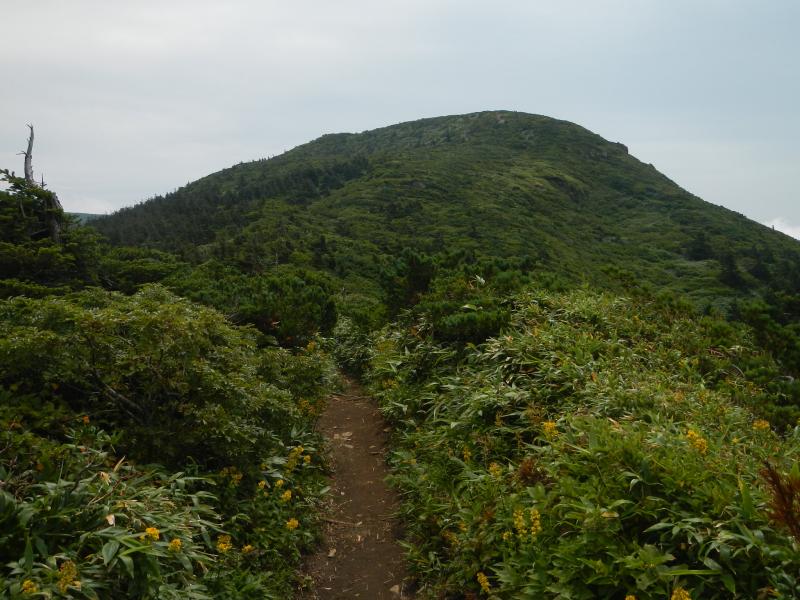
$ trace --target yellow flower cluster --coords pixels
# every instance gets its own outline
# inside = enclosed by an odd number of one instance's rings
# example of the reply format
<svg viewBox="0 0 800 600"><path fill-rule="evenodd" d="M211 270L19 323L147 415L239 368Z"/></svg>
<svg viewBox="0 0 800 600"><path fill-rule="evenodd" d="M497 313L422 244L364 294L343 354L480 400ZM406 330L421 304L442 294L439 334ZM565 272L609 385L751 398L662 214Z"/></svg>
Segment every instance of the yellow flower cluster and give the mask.
<svg viewBox="0 0 800 600"><path fill-rule="evenodd" d="M300 399L298 402L298 408L301 413L307 416L313 416L316 414L316 410L313 404L306 399Z"/></svg>
<svg viewBox="0 0 800 600"><path fill-rule="evenodd" d="M494 462L490 464L488 469L490 474L493 478L497 479L501 478L503 471L502 467L498 463Z"/></svg>
<svg viewBox="0 0 800 600"><path fill-rule="evenodd" d="M529 509L530 529L530 533L533 538L540 533L542 529L541 523L541 519L539 511L535 508Z"/></svg>
<svg viewBox="0 0 800 600"><path fill-rule="evenodd" d="M229 478L229 485L233 487L238 486L241 482L243 475L236 467L233 466L229 467L225 467L220 471L220 475L224 478Z"/></svg>
<svg viewBox="0 0 800 600"><path fill-rule="evenodd" d="M487 576L482 572L477 572L476 578L480 586L484 593L489 594L491 590L491 587Z"/></svg>
<svg viewBox="0 0 800 600"><path fill-rule="evenodd" d="M288 473L294 470L298 462L300 457L304 451L304 448L301 446L297 446L290 451L287 459L286 466L286 472Z"/></svg>
<svg viewBox="0 0 800 600"><path fill-rule="evenodd" d="M231 535L220 535L217 540L217 550L221 553L226 553L231 550L233 546L231 540Z"/></svg>
<svg viewBox="0 0 800 600"><path fill-rule="evenodd" d="M511 539L513 535L514 534L510 531L504 531L501 537L502 537L503 541L507 541Z"/></svg>
<svg viewBox="0 0 800 600"><path fill-rule="evenodd" d="M629 594L625 596L625 600L637 600L636 596L632 594Z"/></svg>
<svg viewBox="0 0 800 600"><path fill-rule="evenodd" d="M522 509L516 509L513 514L514 527L519 537L523 537L527 529L525 518Z"/></svg>
<svg viewBox="0 0 800 600"><path fill-rule="evenodd" d="M447 541L450 546L458 546L459 542L457 535L453 532L446 529L442 534L443 539Z"/></svg>
<svg viewBox="0 0 800 600"><path fill-rule="evenodd" d="M255 549L253 545L249 544L247 544L242 548L241 552L246 555L252 553Z"/></svg>
<svg viewBox="0 0 800 600"><path fill-rule="evenodd" d="M287 521L285 525L286 529L290 530L291 531L297 529L299 526L299 522L296 518L292 518Z"/></svg>
<svg viewBox="0 0 800 600"><path fill-rule="evenodd" d="M544 434L547 439L551 439L557 436L558 434L557 424L553 421L545 421L542 425Z"/></svg>
<svg viewBox="0 0 800 600"><path fill-rule="evenodd" d="M284 483L285 483L283 479L278 479L275 483L275 487L278 488L279 488L283 487Z"/></svg>
<svg viewBox="0 0 800 600"><path fill-rule="evenodd" d="M181 550L182 546L182 542L179 538L174 538L169 542L168 546L168 550L172 552L178 552Z"/></svg>
<svg viewBox="0 0 800 600"><path fill-rule="evenodd" d="M284 502L288 502L291 500L292 496L292 491L290 490L285 490L281 496L281 500Z"/></svg>
<svg viewBox="0 0 800 600"><path fill-rule="evenodd" d="M462 454L464 462L469 462L472 456L471 449L466 445L463 447Z"/></svg>
<svg viewBox="0 0 800 600"><path fill-rule="evenodd" d="M759 419L754 422L752 426L753 430L758 431L765 431L770 429L770 424L767 420Z"/></svg>
<svg viewBox="0 0 800 600"><path fill-rule="evenodd" d="M308 465L309 464L311 463L312 457L309 455L305 455L303 458L304 464Z"/></svg>
<svg viewBox="0 0 800 600"><path fill-rule="evenodd" d="M259 490L264 490L267 484L268 483L264 480L262 480L258 482L257 486Z"/></svg>
<svg viewBox="0 0 800 600"><path fill-rule="evenodd" d="M708 449L708 443L706 439L702 437L699 433L692 429L688 429L686 436L690 445L702 454L706 454Z"/></svg>
<svg viewBox="0 0 800 600"><path fill-rule="evenodd" d="M68 560L61 564L59 571L58 589L61 593L65 593L69 587L79 586L79 582L77 580L77 569L75 563L70 560Z"/></svg>
<svg viewBox="0 0 800 600"><path fill-rule="evenodd" d="M38 587L33 581L28 579L24 581L21 587L22 594L33 594L38 592Z"/></svg>
<svg viewBox="0 0 800 600"><path fill-rule="evenodd" d="M153 541L157 541L160 537L160 533L158 529L154 527L147 527L145 530L145 537L149 540Z"/></svg>
<svg viewBox="0 0 800 600"><path fill-rule="evenodd" d="M683 587L678 587L673 590L670 600L691 600L691 596Z"/></svg>
<svg viewBox="0 0 800 600"><path fill-rule="evenodd" d="M535 508L532 507L528 509L528 518L526 519L524 510L520 508L514 510L513 517L513 527L520 539L524 539L529 535L533 539L542 531L541 518L540 512ZM502 539L506 541L510 539L512 535L510 531L507 531L502 534Z"/></svg>

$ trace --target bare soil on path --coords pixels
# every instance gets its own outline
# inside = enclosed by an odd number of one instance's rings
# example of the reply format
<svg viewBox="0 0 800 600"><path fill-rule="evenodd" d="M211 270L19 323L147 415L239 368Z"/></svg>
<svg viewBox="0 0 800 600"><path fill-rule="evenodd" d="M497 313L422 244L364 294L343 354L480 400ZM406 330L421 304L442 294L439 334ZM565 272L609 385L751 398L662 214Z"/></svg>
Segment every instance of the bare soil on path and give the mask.
<svg viewBox="0 0 800 600"><path fill-rule="evenodd" d="M388 471L385 461L385 449L388 428L374 401L366 396L362 388L352 381L347 381L343 393L331 396L317 428L326 437L333 472L331 480L331 501L324 528L324 539L318 551L306 559L304 571L313 581L313 588L300 594L301 600L340 600L349 599L378 600L407 600L413 597L402 550L395 537L399 527L392 517L397 508L397 497L384 481Z"/></svg>

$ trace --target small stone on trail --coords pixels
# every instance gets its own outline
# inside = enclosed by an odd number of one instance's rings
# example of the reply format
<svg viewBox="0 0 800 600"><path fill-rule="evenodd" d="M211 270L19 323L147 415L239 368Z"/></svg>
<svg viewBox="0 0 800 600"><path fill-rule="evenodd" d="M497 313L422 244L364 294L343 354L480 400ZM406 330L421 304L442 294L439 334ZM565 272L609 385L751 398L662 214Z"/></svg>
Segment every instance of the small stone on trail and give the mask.
<svg viewBox="0 0 800 600"><path fill-rule="evenodd" d="M399 585L395 585L391 587L389 591L394 594L400 595L400 587Z"/></svg>
<svg viewBox="0 0 800 600"><path fill-rule="evenodd" d="M330 558L331 558L335 556L337 551L336 548L331 548L329 551L327 556Z"/></svg>

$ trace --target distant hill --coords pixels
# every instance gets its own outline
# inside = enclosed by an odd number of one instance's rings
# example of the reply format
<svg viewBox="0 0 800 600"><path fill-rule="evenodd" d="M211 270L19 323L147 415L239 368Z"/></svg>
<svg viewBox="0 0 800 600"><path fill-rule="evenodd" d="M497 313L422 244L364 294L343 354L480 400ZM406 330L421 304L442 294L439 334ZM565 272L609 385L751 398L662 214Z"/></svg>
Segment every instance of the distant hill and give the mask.
<svg viewBox="0 0 800 600"><path fill-rule="evenodd" d="M105 215L98 214L86 213L68 212L67 214L72 217L76 218L82 225L101 217Z"/></svg>
<svg viewBox="0 0 800 600"><path fill-rule="evenodd" d="M460 252L468 256L520 257L531 270L547 270L574 281L606 286L635 283L686 293L703 307L714 303L723 307L730 299L778 289L794 293L800 289L800 242L731 211L701 200L628 153L625 145L608 141L578 125L542 116L504 111L497 111L417 120L357 134L328 134L277 157L239 164L203 178L172 193L91 221L115 244L143 245L176 252L196 262L214 256L247 272L262 272L285 262L322 269L350 282L375 278L381 257L394 257L406 247L425 253Z"/></svg>

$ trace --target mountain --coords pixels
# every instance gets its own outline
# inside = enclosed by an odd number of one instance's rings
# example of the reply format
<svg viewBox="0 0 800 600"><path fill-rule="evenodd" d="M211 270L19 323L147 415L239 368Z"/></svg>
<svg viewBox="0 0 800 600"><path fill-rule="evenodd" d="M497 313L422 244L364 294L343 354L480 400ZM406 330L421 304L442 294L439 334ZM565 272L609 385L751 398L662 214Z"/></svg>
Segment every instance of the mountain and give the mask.
<svg viewBox="0 0 800 600"><path fill-rule="evenodd" d="M687 192L649 165L630 155L624 144L611 142L575 124L541 116L502 110L419 120L356 134L328 134L277 157L239 164L203 178L165 196L157 197L90 222L115 244L142 245L176 252L195 262L214 257L248 272L263 272L284 263L323 269L354 286L378 279L380 257L394 257L407 248L433 255L445 251L466 256L517 257L527 269L554 272L568 280L606 286L638 284L686 294L702 307L715 305L726 308L731 299L767 290L797 291L800 286L800 242L727 209L710 204Z"/></svg>
<svg viewBox="0 0 800 600"><path fill-rule="evenodd" d="M75 218L79 223L84 224L88 223L88 222L98 218L103 215L93 213L89 213L69 212L68 215Z"/></svg>
<svg viewBox="0 0 800 600"><path fill-rule="evenodd" d="M626 151L578 126L537 116L495 112L418 121L360 134L326 136L274 159L237 165L171 194L92 222L118 246L112 248L93 229L66 218L53 235L47 221L62 221L47 190L0 169L10 186L0 194L0 427L4 452L0 453L0 597L80 593L129 598L287 598L309 581L297 575L301 557L321 535L329 462L315 424L338 380L336 366L359 378L389 421L391 480L399 492L409 567L425 597L711 599L800 597L800 310L798 242L692 196Z"/></svg>

